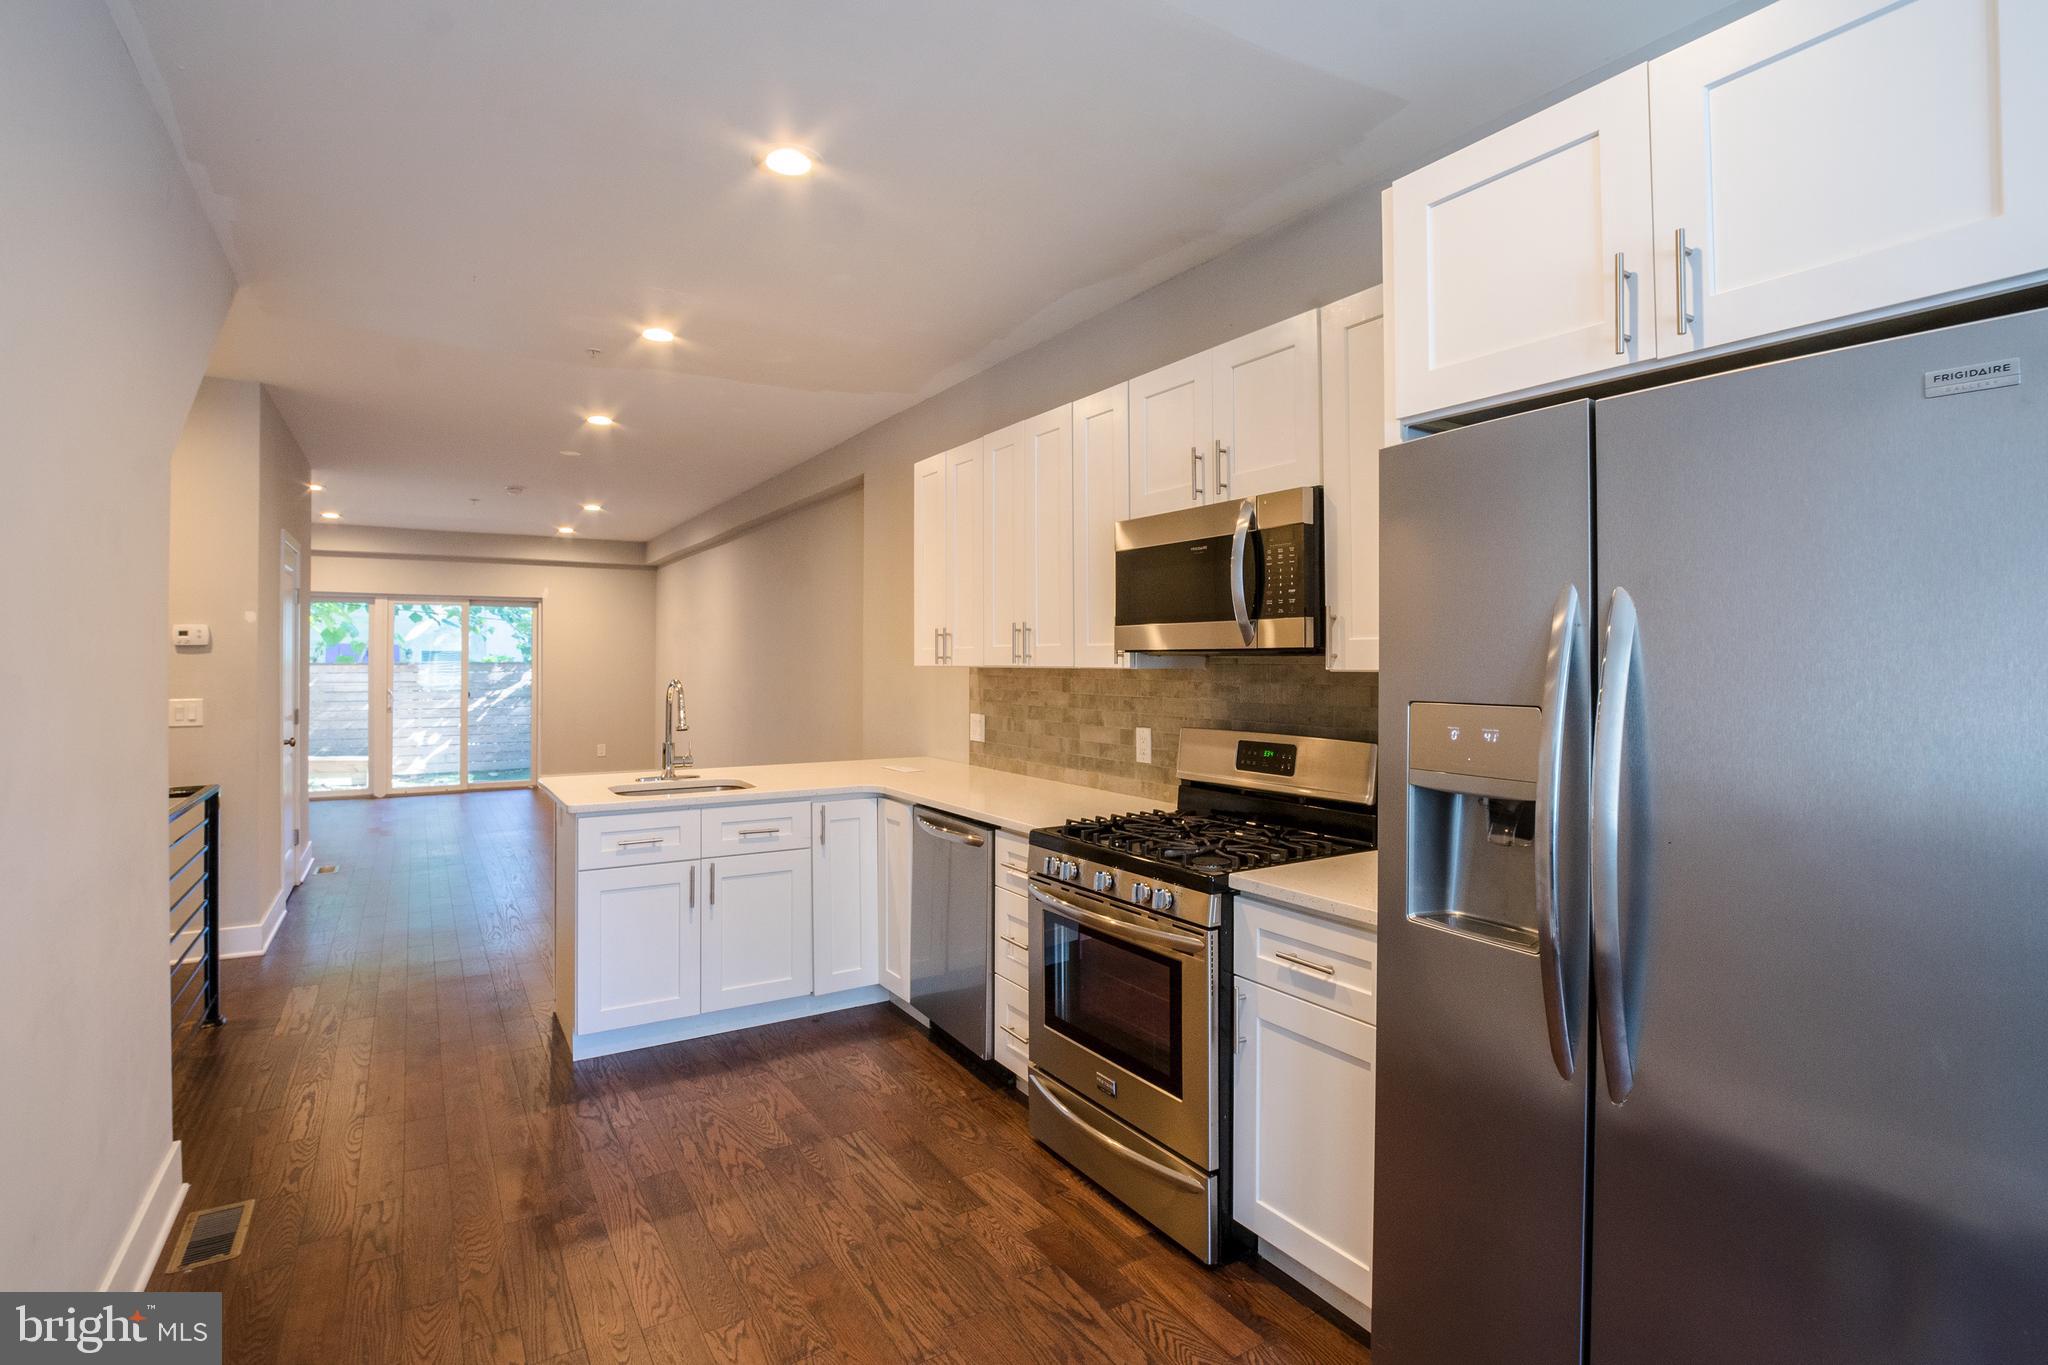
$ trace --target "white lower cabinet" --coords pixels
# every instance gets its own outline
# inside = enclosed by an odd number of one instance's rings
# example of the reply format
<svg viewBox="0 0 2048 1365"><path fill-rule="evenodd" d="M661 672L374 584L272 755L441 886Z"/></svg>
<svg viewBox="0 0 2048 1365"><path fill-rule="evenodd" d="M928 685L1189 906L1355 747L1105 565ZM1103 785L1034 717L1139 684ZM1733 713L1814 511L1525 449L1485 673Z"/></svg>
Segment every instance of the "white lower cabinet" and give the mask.
<svg viewBox="0 0 2048 1365"><path fill-rule="evenodd" d="M996 1058L1021 1081L1027 1077L1029 1066L1028 1036L1030 1015L1029 992L1027 987L998 974L994 979L994 1008L995 1022L994 1047Z"/></svg>
<svg viewBox="0 0 2048 1365"><path fill-rule="evenodd" d="M879 980L881 985L899 1000L908 1001L910 986L911 834L910 807L901 801L883 800L878 804L880 829Z"/></svg>
<svg viewBox="0 0 2048 1365"><path fill-rule="evenodd" d="M878 983L878 956L879 844L876 825L876 802L869 797L816 802L812 877L813 993L821 995Z"/></svg>
<svg viewBox="0 0 2048 1365"><path fill-rule="evenodd" d="M705 904L702 939L702 998L705 1011L720 1010L810 994L813 982L811 849L781 851L705 859Z"/></svg>
<svg viewBox="0 0 2048 1365"><path fill-rule="evenodd" d="M589 870L577 873L577 933L576 1028L588 1032L687 1017L699 1013L701 996L698 968L700 923L696 900L697 862L675 862Z"/></svg>
<svg viewBox="0 0 2048 1365"><path fill-rule="evenodd" d="M1296 1261L1363 1306L1370 1306L1374 1159L1375 1027L1240 976L1236 981L1236 1060L1234 1105L1233 1216L1266 1244Z"/></svg>

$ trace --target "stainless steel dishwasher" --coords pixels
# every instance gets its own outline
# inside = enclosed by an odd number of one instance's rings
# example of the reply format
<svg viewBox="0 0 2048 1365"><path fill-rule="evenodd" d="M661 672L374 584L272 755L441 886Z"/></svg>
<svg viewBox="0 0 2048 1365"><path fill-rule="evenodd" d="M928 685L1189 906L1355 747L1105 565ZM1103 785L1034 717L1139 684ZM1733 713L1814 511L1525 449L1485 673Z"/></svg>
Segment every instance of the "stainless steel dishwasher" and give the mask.
<svg viewBox="0 0 2048 1365"><path fill-rule="evenodd" d="M994 841L992 829L937 810L913 806L910 1003L940 1031L984 1061L992 1056L993 1014L990 979L992 946Z"/></svg>

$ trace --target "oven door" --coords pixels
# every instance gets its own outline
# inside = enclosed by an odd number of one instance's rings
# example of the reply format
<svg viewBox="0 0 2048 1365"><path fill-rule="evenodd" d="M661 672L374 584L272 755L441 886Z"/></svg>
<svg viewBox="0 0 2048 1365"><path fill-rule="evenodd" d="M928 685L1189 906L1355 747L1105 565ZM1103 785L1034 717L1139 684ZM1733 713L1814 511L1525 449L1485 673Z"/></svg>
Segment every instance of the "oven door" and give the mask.
<svg viewBox="0 0 2048 1365"><path fill-rule="evenodd" d="M1032 1067L1049 1075L1205 1171L1216 1171L1219 1157L1217 1105L1217 934L1067 887L1031 882L1030 953L1033 976L1029 1046Z"/></svg>

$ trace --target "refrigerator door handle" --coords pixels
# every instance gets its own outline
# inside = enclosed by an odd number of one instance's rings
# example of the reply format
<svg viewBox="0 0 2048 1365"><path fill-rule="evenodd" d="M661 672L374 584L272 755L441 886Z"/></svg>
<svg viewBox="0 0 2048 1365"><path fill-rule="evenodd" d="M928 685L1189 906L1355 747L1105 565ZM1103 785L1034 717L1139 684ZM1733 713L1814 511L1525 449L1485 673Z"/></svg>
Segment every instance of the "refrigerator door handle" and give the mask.
<svg viewBox="0 0 2048 1365"><path fill-rule="evenodd" d="M1536 916L1539 966L1549 1041L1554 1063L1562 1079L1570 1080L1575 1072L1575 1043L1571 1033L1570 1000L1566 985L1566 964L1559 948L1560 910L1557 861L1563 803L1564 741L1574 658L1579 654L1580 598L1576 586L1568 583L1560 592L1553 611L1542 704L1544 728L1538 753L1535 824L1538 837L1535 846Z"/></svg>
<svg viewBox="0 0 2048 1365"><path fill-rule="evenodd" d="M1610 600L1594 734L1592 789L1592 928L1594 983L1601 1047L1610 1102L1619 1105L1627 1099L1633 1087L1635 1066L1629 1016L1625 962L1620 929L1619 825L1626 717L1638 644L1637 612L1629 592L1617 586Z"/></svg>
<svg viewBox="0 0 2048 1365"><path fill-rule="evenodd" d="M1245 578L1248 538L1255 521L1255 503L1248 498L1240 503L1235 522L1231 545L1231 593L1233 613L1245 647L1251 646L1255 638L1255 631L1248 604Z"/></svg>

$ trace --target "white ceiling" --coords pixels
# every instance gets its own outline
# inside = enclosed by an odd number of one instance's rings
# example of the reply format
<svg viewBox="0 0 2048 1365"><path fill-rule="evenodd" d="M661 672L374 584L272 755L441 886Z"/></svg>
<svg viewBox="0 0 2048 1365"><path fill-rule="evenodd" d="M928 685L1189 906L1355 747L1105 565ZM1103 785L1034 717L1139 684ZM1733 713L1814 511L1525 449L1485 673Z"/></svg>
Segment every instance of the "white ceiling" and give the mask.
<svg viewBox="0 0 2048 1365"><path fill-rule="evenodd" d="M1410 167L1552 91L1720 10L1726 0L1435 0L602 0L112 0L240 276L240 288L211 372L269 383L337 509L355 524L536 534L572 520L588 534L644 540L936 391L1287 219ZM821 170L805 182L765 175L754 158L784 140L816 149ZM637 339L647 324L669 325L683 341L663 349ZM610 433L583 426L588 411L616 413Z"/></svg>

